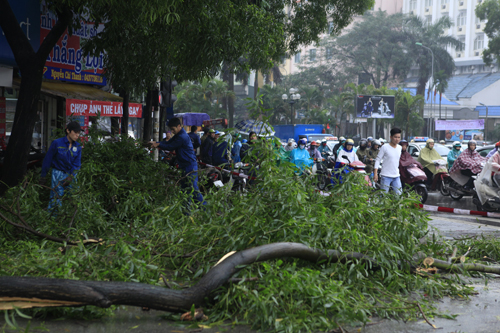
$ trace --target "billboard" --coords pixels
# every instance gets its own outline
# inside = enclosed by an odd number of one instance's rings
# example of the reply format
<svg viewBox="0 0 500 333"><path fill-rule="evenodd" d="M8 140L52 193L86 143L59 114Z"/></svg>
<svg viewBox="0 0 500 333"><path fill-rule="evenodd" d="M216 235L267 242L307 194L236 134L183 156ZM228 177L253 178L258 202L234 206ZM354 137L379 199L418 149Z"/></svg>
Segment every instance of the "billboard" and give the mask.
<svg viewBox="0 0 500 333"><path fill-rule="evenodd" d="M448 130L453 131L456 129L464 130L473 129L484 129L484 119L479 119L475 120L435 120L435 131L442 130Z"/></svg>
<svg viewBox="0 0 500 333"><path fill-rule="evenodd" d="M483 141L484 139L484 134L483 130L479 129L474 129L472 130L446 130L445 133L445 137L447 141L453 141L472 140L476 140Z"/></svg>
<svg viewBox="0 0 500 333"><path fill-rule="evenodd" d="M358 95L356 102L356 118L394 118L395 98L394 96L382 95Z"/></svg>
<svg viewBox="0 0 500 333"><path fill-rule="evenodd" d="M103 23L96 27L93 23L81 21L81 27L70 35L67 28L50 53L46 61L43 73L45 79L64 81L105 86L107 81L103 75L104 69L103 60L104 56L102 53L98 56L92 56L83 54L81 46L82 42L95 36L104 29ZM41 44L56 23L57 16L50 11L47 5L44 0L39 4L40 12L40 42Z"/></svg>

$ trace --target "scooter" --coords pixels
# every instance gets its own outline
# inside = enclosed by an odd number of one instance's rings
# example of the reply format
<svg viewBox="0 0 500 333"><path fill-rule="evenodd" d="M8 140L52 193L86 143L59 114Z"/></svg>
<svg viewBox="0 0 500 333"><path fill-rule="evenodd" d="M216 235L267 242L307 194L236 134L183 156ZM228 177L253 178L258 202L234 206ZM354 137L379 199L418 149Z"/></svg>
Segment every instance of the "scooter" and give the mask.
<svg viewBox="0 0 500 333"><path fill-rule="evenodd" d="M342 154L342 158L348 161L350 163L346 164L343 163L343 166L348 166L341 169L341 172L335 172L332 177L337 179L336 183L343 183L343 178L342 176L347 174L350 172L357 172L363 174L364 174L364 178L368 186L372 187L372 183L370 178L368 174L366 173L365 169L366 165L362 162L358 161L351 162L347 156ZM332 184L336 185L335 184L335 182L332 178Z"/></svg>
<svg viewBox="0 0 500 333"><path fill-rule="evenodd" d="M430 188L432 190L437 190L444 196L450 196L449 184L451 180L450 176L447 170L447 162L443 160L439 159L440 160L432 160L438 172L436 175L434 175L432 184Z"/></svg>
<svg viewBox="0 0 500 333"><path fill-rule="evenodd" d="M458 184L450 175L450 180L447 184L447 189L449 190L450 196L451 198L455 200L459 200L465 196L474 196L476 192L474 188L468 189L467 189L462 185ZM472 176L473 179L476 180L476 176Z"/></svg>
<svg viewBox="0 0 500 333"><path fill-rule="evenodd" d="M499 181L496 177L492 176L492 177L489 176L482 179L475 180L474 184L477 189L473 196L473 203L475 204L478 211L500 212L500 186ZM483 199L484 203L481 202L480 195ZM479 180L479 184L477 183Z"/></svg>
<svg viewBox="0 0 500 333"><path fill-rule="evenodd" d="M324 159L318 160L320 159L315 158L314 163L312 169L312 175L316 177L317 179L317 186L319 190L324 190L328 184L331 177L331 173L325 165L324 163Z"/></svg>
<svg viewBox="0 0 500 333"><path fill-rule="evenodd" d="M418 167L417 164L412 164L408 166L407 165L406 170L412 178L403 184L405 184L410 187L419 195L421 203L424 204L428 197L428 191L425 183L427 179L425 172Z"/></svg>

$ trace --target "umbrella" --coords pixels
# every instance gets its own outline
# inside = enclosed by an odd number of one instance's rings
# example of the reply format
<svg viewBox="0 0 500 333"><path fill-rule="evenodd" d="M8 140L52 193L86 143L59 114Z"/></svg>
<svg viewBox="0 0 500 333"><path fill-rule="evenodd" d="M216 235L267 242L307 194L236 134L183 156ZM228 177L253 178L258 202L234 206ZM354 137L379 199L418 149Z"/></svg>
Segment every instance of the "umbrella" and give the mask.
<svg viewBox="0 0 500 333"><path fill-rule="evenodd" d="M274 136L275 132L272 127L268 124L261 121L251 120L244 120L237 123L234 127L242 134L249 135L250 132L255 132L258 136L265 137Z"/></svg>

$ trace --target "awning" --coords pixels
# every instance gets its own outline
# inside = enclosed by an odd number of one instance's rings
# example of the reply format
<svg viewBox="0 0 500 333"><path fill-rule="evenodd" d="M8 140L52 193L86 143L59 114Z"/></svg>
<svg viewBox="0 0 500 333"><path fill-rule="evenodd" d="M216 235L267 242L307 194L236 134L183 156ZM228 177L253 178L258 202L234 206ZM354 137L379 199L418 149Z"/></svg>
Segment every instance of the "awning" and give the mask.
<svg viewBox="0 0 500 333"><path fill-rule="evenodd" d="M123 99L120 97L100 89L95 88L89 85L84 85L53 81L42 81L41 93L58 97L62 97L66 99L94 100L97 101L105 101L122 102ZM14 86L19 89L21 80L18 78L14 78Z"/></svg>

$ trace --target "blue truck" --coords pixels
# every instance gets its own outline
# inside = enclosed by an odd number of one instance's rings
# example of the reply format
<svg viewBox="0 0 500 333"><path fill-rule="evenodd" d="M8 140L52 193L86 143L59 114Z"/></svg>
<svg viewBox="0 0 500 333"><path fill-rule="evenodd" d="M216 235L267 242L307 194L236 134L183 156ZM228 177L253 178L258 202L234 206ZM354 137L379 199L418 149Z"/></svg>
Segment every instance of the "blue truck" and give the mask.
<svg viewBox="0 0 500 333"><path fill-rule="evenodd" d="M305 138L309 142L317 140L321 140L326 137L331 137L331 134L326 134L322 133L324 126L320 124L313 124L309 125L303 124L298 124L294 125L277 125L273 126L275 132L275 136L279 138L283 143L287 143L290 138L293 138L297 143L299 139Z"/></svg>

